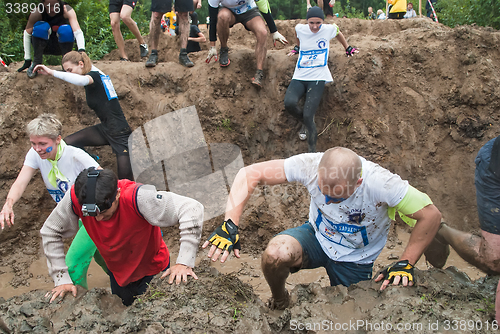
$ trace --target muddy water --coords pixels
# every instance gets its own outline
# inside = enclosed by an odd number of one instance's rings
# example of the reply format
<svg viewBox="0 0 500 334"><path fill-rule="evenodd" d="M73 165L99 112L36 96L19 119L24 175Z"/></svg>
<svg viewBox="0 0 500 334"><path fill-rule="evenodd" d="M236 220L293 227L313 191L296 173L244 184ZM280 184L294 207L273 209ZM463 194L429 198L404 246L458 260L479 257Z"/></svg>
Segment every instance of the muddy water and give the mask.
<svg viewBox="0 0 500 334"><path fill-rule="evenodd" d="M251 285L258 296L265 302L271 295L270 291L260 268L260 257L254 257L243 253L240 259L232 258L224 264L217 262L211 264L222 273L236 273L242 281ZM22 294L36 289L49 290L53 287L53 282L48 273L45 256L41 257L30 265L29 272L33 275L28 281L28 285L14 288L9 284L15 274L7 267L0 267L0 297L7 299L13 296ZM408 241L410 234L400 227L396 227L398 242L388 243L375 263L374 270L393 262L403 251ZM295 285L304 283L317 282L324 286L329 286L329 280L324 268L319 268L312 270L303 270L289 276L287 283L287 287L290 291ZM486 275L463 260L452 250L445 266L454 266L465 273L473 280ZM109 288L109 278L93 260L89 269L88 285L90 289L96 287ZM417 263L417 268L424 270L428 268L424 258ZM207 250L201 250L198 255L198 262L207 255Z"/></svg>

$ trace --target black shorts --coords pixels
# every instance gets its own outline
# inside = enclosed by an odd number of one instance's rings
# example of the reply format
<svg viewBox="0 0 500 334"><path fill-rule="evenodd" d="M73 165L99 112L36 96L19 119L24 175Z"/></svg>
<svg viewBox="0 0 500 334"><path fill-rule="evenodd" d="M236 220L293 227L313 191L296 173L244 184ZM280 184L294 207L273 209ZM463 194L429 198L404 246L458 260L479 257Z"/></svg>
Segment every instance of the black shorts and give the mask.
<svg viewBox="0 0 500 334"><path fill-rule="evenodd" d="M258 8L257 7L249 10L242 14L235 14L235 13L231 11L235 17L236 21L235 24L240 23L244 25L246 29L246 30L250 31L246 25L249 21L256 17L261 17L260 12Z"/></svg>
<svg viewBox="0 0 500 334"><path fill-rule="evenodd" d="M109 0L109 4L108 9L109 13L120 13L123 5L127 5L133 8L134 10L136 3L137 5L137 0Z"/></svg>
<svg viewBox="0 0 500 334"><path fill-rule="evenodd" d="M180 12L190 12L194 11L194 9L193 0L176 0L174 1L175 11Z"/></svg>
<svg viewBox="0 0 500 334"><path fill-rule="evenodd" d="M152 12L156 12L164 14L171 11L172 5L172 0L152 0L151 3L150 11Z"/></svg>
<svg viewBox="0 0 500 334"><path fill-rule="evenodd" d="M333 16L333 9L329 4L329 0L323 0L323 11L326 17L327 16ZM317 0L315 0L316 2L317 4Z"/></svg>
<svg viewBox="0 0 500 334"><path fill-rule="evenodd" d="M101 123L93 126L108 142L111 147L114 154L119 155L129 155L128 143L128 139L131 133L131 128L125 129L114 134L110 134L109 130L104 126Z"/></svg>
<svg viewBox="0 0 500 334"><path fill-rule="evenodd" d="M394 13L389 13L389 14L388 18L391 19L404 19L404 14L405 16L406 12L392 12Z"/></svg>

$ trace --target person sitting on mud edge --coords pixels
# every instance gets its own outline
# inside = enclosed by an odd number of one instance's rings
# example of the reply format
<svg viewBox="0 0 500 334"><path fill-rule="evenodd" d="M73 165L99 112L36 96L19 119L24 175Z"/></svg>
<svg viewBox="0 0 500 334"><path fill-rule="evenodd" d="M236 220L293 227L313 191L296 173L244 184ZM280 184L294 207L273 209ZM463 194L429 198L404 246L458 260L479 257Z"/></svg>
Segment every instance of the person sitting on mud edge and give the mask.
<svg viewBox="0 0 500 334"><path fill-rule="evenodd" d="M437 268L443 268L450 253L449 245L466 261L489 275L500 275L500 135L485 144L479 151L475 161L476 166L475 173L476 202L481 232L481 236L456 230L443 222L433 241L425 253L427 261ZM496 291L496 300L495 304L496 320L500 322L500 281Z"/></svg>
<svg viewBox="0 0 500 334"><path fill-rule="evenodd" d="M255 54L257 71L251 81L258 88L262 88L262 80L264 76L263 67L267 52L266 42L267 36L267 31L266 27L254 0L209 0L209 11L210 19L209 38L211 47L206 62L209 63L213 57L218 60L221 67L225 67L229 66L230 62L228 55L229 50L227 43L229 36L230 28L237 23L243 24L248 31L252 31L256 38ZM217 59L217 52L215 47L217 39L217 34L222 45Z"/></svg>
<svg viewBox="0 0 500 334"><path fill-rule="evenodd" d="M66 144L62 138L62 125L54 114L42 114L30 122L27 126L27 132L32 147L26 155L23 167L8 193L6 201L0 214L0 223L2 230L5 225L10 226L14 224L14 215L13 206L22 196L29 182L38 170L40 170L42 178L49 193L56 203L60 202L82 170L91 167L100 168L98 163L83 150ZM106 273L107 271L106 265L80 221L80 227L68 251L66 262L72 282L87 289L87 273L93 256Z"/></svg>
<svg viewBox="0 0 500 334"><path fill-rule="evenodd" d="M238 227L245 205L258 185L276 185L288 182L298 182L307 187L310 197L309 221L299 227L288 229L271 239L262 256L262 270L272 292L272 298L269 303L270 308L285 309L289 304L290 298L285 286L288 275L303 269L325 267L332 286L341 285L347 286L371 278L373 264L385 245L391 223L397 210L414 227L409 241L399 260L382 271L376 278L377 282L383 280L380 290L384 290L390 283L397 286L401 281L403 286L414 285L413 267L431 241L439 227L441 215L428 196L414 188L395 174L343 147L334 147L323 153L309 153L296 155L284 160L273 160L247 166L239 171L232 186L226 208L225 221L212 234L204 244L204 248L213 243L208 255L215 262L223 251L221 262L225 262L232 248L238 258L240 247Z"/></svg>
<svg viewBox="0 0 500 334"><path fill-rule="evenodd" d="M327 64L329 51L330 40L335 38L341 43L345 50L347 58L359 52L356 48L349 46L344 36L340 31L337 25L333 24L324 24L324 13L319 7L315 6L309 9L307 13L307 24L299 24L295 27L297 44L288 55L299 54L292 80L287 89L284 100L285 109L293 116L303 123L302 128L299 133L300 140L308 140L308 153L316 153L317 133L314 117L321 100L324 91L325 83L332 82L333 78ZM299 101L305 94L305 100L303 108L299 107Z"/></svg>
<svg viewBox="0 0 500 334"><path fill-rule="evenodd" d="M66 292L72 292L75 297L77 292L68 274L68 269L64 261L64 246L62 238L72 237L78 229L78 219L80 218L88 233L108 266L112 293L118 295L126 306L133 304L134 297L145 292L148 284L155 275L163 271L162 278L170 275L169 284L175 279L177 284L187 281L187 276L197 277L193 271L197 250L201 236L204 207L196 200L165 191L158 191L152 186L141 185L129 180L119 180L111 170L97 170L90 168L80 173L70 191L70 195L64 197L48 217L41 230L43 245L49 271L56 286L47 296L52 295L50 303L59 296L63 297ZM169 252L162 238L160 227L169 227L178 223L180 231L180 247L176 265L170 268L170 259Z"/></svg>
<svg viewBox="0 0 500 334"><path fill-rule="evenodd" d="M119 178L133 180L133 173L130 161L128 145L128 140L131 130L122 110L115 90L109 76L105 74L93 65L90 59L85 52L81 52L71 51L62 58L64 72L53 70L43 65L39 65L33 70L44 75L50 75L75 85L80 86L84 86L88 106L95 112L101 123L93 126L88 127L66 137L65 140L68 145L72 145L82 149L86 146L99 146L110 145L115 156L116 154L118 175Z"/></svg>
<svg viewBox="0 0 500 334"><path fill-rule="evenodd" d="M41 0L42 6L37 6L36 10L30 14L23 36L24 52L24 57L25 61L22 67L16 71L20 72L28 68L27 74L30 79L36 77L37 73L34 69L36 65L43 63L43 54L56 55L64 55L73 49L75 39L76 39L78 50L85 50L85 41L83 33L79 25L76 14L72 7L63 1L57 0ZM34 54L34 61L31 60L31 44L33 44Z"/></svg>

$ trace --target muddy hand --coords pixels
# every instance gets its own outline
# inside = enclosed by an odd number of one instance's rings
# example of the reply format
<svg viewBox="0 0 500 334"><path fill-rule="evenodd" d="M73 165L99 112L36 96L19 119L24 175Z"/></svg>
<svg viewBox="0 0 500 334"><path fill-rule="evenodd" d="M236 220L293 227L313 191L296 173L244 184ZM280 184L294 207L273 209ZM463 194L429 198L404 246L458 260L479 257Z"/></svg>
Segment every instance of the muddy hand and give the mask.
<svg viewBox="0 0 500 334"><path fill-rule="evenodd" d="M46 294L45 297L47 298L51 297L49 303L52 303L56 298L60 296L62 301L62 299L66 293L67 292L72 292L73 296L76 297L77 295L77 289L75 285L71 284L63 284L56 287Z"/></svg>
<svg viewBox="0 0 500 334"><path fill-rule="evenodd" d="M192 268L185 265L179 264L177 264L171 268L167 269L162 275L161 277L162 279L169 275L170 275L168 282L170 284L172 284L175 278L176 283L178 286L181 282L181 279L183 282L187 282L187 277L190 276L197 280L198 278L197 276L192 269Z"/></svg>
<svg viewBox="0 0 500 334"><path fill-rule="evenodd" d="M53 74L53 70L50 69L44 65L39 64L38 66L37 64L33 70L33 72L37 72L43 75L51 75Z"/></svg>
<svg viewBox="0 0 500 334"><path fill-rule="evenodd" d="M7 203L6 202L0 214L0 226L2 230L4 229L5 225L8 226L12 226L14 223L14 213L11 206Z"/></svg>

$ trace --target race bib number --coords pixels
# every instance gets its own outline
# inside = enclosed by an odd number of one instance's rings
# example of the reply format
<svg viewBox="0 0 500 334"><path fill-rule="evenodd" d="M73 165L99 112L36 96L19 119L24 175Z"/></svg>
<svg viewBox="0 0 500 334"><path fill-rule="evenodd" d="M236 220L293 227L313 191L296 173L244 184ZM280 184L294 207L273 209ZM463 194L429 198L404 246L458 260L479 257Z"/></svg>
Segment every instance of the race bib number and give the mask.
<svg viewBox="0 0 500 334"><path fill-rule="evenodd" d="M231 9L234 13L238 15L242 14L246 12L252 8L246 1L242 1L239 3L243 2L243 4L238 6L239 7L231 8Z"/></svg>
<svg viewBox="0 0 500 334"><path fill-rule="evenodd" d="M298 62L298 68L312 68L326 66L327 64L327 49L319 49L321 50L300 51L300 54Z"/></svg>
<svg viewBox="0 0 500 334"><path fill-rule="evenodd" d="M100 75L101 80L103 84L104 88L108 98L108 100L111 100L117 98L117 95L110 78L108 75Z"/></svg>

